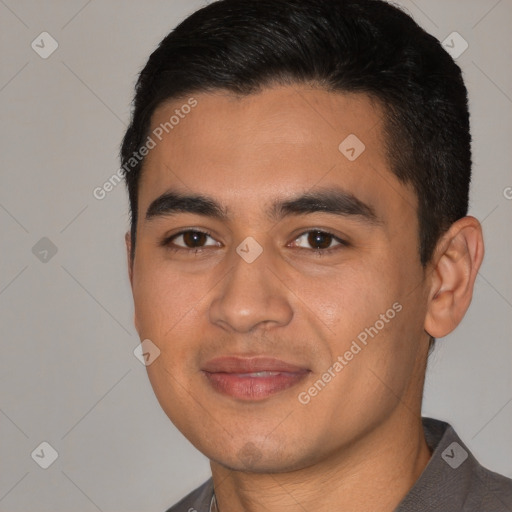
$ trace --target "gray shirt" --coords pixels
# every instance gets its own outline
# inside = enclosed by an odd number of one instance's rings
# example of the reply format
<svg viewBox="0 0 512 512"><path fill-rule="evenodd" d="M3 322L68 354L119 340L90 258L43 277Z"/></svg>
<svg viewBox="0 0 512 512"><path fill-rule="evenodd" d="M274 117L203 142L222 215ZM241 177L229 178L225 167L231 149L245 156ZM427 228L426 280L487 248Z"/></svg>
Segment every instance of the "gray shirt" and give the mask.
<svg viewBox="0 0 512 512"><path fill-rule="evenodd" d="M433 453L427 465L417 481L394 511L398 512L512 512L512 480L489 470L480 465L449 424L432 418L422 418L426 441ZM209 512L213 491L213 480L212 477L166 512Z"/></svg>

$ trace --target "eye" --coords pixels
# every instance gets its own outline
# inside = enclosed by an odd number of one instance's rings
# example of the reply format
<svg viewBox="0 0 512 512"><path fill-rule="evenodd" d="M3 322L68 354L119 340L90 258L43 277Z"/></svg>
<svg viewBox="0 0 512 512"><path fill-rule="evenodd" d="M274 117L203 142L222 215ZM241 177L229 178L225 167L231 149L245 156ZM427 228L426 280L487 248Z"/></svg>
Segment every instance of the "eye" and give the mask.
<svg viewBox="0 0 512 512"><path fill-rule="evenodd" d="M348 244L343 240L328 232L320 230L312 230L304 233L295 239L294 246L305 248L309 248L301 244L305 243L313 247L314 251L318 253L334 251L339 246L347 246ZM335 245L331 245L334 241Z"/></svg>
<svg viewBox="0 0 512 512"><path fill-rule="evenodd" d="M214 246L220 247L220 244L213 239L210 233L197 230L185 230L164 239L161 243L162 246L165 246L173 250L185 250L202 249L203 247ZM207 245L205 243L209 237L214 242Z"/></svg>
<svg viewBox="0 0 512 512"><path fill-rule="evenodd" d="M175 251L181 251L179 250L190 251L194 250L197 252L206 247L219 247L222 245L215 240L209 232L197 230L184 230L165 238L161 241L161 245ZM312 248L314 253L323 254L336 250L340 247L348 246L348 243L331 233L320 230L311 230L303 233L294 240L291 246L302 248ZM208 238L212 241L207 245Z"/></svg>

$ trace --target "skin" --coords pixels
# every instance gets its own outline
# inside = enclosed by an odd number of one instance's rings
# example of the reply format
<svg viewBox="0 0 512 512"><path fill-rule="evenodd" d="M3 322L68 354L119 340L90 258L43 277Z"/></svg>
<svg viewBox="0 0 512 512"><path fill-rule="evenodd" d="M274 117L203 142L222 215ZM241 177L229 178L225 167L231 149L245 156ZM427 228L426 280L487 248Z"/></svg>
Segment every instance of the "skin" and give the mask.
<svg viewBox="0 0 512 512"><path fill-rule="evenodd" d="M218 505L221 512L252 511L332 510L333 503L342 510L393 511L417 479L430 459L421 424L421 401L429 338L445 336L462 320L471 300L474 281L483 256L482 227L472 216L455 222L440 240L428 268L421 267L418 250L417 199L413 189L395 179L384 150L382 110L364 94L340 94L301 85L272 87L243 98L224 92L194 94L198 104L147 156L140 185L135 260L130 261L130 234L126 234L129 271L135 306L135 325L141 339L150 339L162 353L146 370L161 407L180 431L210 460ZM218 394L200 372L206 360L223 355L269 355L310 369L303 383L255 403ZM324 188L341 187L374 209L380 222L370 223L357 216L315 212L272 221L266 216L269 202ZM151 201L170 189L210 196L226 208L230 219L223 221L197 214L183 213L144 219ZM403 307L307 405L298 401L297 393L310 389L365 328L372 326L396 302ZM197 252L182 237L173 239L179 251L158 245L162 239L186 229L211 232ZM343 246L328 237L326 245L337 249L319 256L306 233L317 228L350 242ZM355 161L349 161L337 147L350 134L355 134L367 147ZM249 264L234 250L250 235L264 250L256 260ZM152 130L166 120L185 102L176 100L161 106L152 117Z"/></svg>

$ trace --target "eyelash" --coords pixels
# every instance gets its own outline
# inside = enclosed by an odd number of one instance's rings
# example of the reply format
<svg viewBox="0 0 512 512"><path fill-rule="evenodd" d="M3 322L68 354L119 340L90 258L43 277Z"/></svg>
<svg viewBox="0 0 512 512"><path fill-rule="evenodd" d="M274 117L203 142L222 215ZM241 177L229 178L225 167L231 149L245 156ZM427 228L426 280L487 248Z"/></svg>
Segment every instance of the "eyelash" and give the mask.
<svg viewBox="0 0 512 512"><path fill-rule="evenodd" d="M332 233L321 229L310 229L299 234L294 238L294 242L306 234L315 232L330 237L339 244L326 249L313 248L315 249L307 249L303 247L298 247L298 249L305 249L313 253L318 256L323 256L331 253L345 247L346 249L350 244L346 241L336 236ZM159 245L164 247L173 252L179 252L181 251L198 253L203 251L206 247L188 248L177 246L172 246L171 242L178 237L187 233L194 233L203 234L213 239L213 236L211 232L205 230L187 229L164 238Z"/></svg>

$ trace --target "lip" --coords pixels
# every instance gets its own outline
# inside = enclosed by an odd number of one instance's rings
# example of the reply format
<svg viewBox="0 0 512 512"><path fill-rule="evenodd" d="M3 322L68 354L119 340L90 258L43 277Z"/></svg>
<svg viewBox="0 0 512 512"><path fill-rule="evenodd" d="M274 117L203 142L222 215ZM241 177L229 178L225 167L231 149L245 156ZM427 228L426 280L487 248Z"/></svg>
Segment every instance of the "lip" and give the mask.
<svg viewBox="0 0 512 512"><path fill-rule="evenodd" d="M307 367L302 367L282 360L270 357L263 357L259 356L253 357L226 356L210 359L201 370L212 373L216 373L220 372L227 373L247 373L263 371L285 372L294 373L308 371Z"/></svg>
<svg viewBox="0 0 512 512"><path fill-rule="evenodd" d="M222 394L248 401L258 401L295 386L305 378L310 372L308 368L269 357L245 357L227 356L213 359L207 362L201 370L214 390ZM260 375L254 375L260 372L265 372Z"/></svg>

